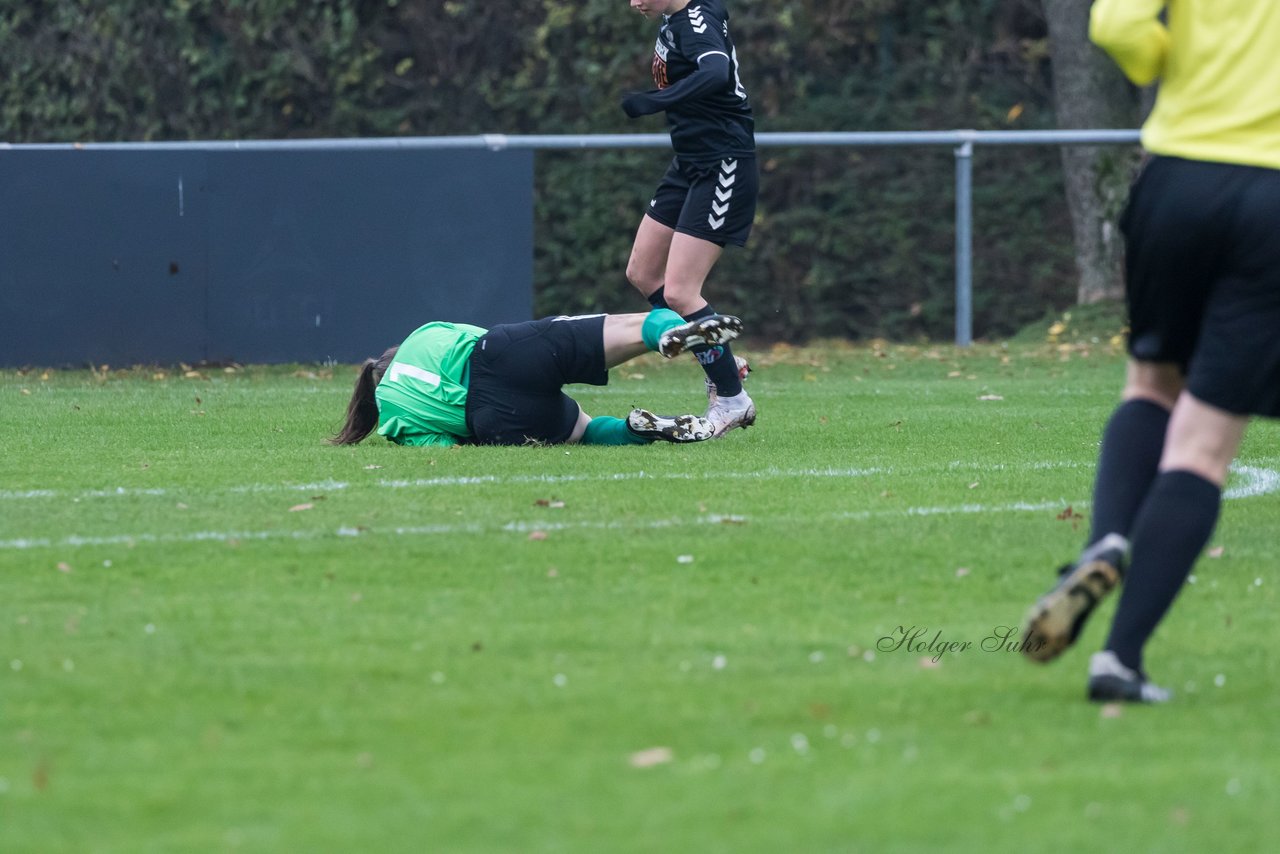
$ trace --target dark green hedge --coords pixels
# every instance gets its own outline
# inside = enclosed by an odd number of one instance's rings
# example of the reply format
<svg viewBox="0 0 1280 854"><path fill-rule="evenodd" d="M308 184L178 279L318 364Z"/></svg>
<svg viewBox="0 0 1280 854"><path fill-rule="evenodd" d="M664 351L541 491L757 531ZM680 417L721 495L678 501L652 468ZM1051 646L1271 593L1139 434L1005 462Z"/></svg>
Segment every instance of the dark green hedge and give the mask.
<svg viewBox="0 0 1280 854"><path fill-rule="evenodd" d="M617 0L522 0L510 3L452 0L61 0L0 3L0 138L9 142L412 135L476 133L661 132L661 116L628 122L616 105L621 91L646 87L654 27ZM707 290L717 306L743 313L761 335L795 340L813 336L950 337L953 319L953 159L949 149L762 149L762 195L756 231L746 250L727 252ZM1029 0L728 0L736 42L760 131L1052 127L1044 26ZM657 150L539 154L536 198L536 303L541 312L638 309L644 305L624 281L624 268L633 231L668 156ZM996 337L1073 300L1075 280L1057 149L1051 148L978 149L975 161L975 301L977 334Z"/></svg>

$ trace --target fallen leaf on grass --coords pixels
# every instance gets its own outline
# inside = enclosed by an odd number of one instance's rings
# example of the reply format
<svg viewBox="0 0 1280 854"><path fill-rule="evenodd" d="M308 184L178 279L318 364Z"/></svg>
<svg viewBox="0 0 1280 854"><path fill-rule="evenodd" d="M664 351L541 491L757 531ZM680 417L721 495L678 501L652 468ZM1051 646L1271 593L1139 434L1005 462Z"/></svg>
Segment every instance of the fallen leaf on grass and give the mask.
<svg viewBox="0 0 1280 854"><path fill-rule="evenodd" d="M941 667L941 660L935 660L930 657L925 657L920 659L919 660L919 666L923 669L937 669Z"/></svg>
<svg viewBox="0 0 1280 854"><path fill-rule="evenodd" d="M957 568L955 573L956 577L964 577L969 575L971 571L969 568L963 567Z"/></svg>
<svg viewBox="0 0 1280 854"><path fill-rule="evenodd" d="M674 758L674 752L669 747L655 747L636 752L631 755L629 760L632 767L639 768L648 768L672 762Z"/></svg>
<svg viewBox="0 0 1280 854"><path fill-rule="evenodd" d="M380 465L368 465L364 467L364 470L378 470L384 467Z"/></svg>
<svg viewBox="0 0 1280 854"><path fill-rule="evenodd" d="M314 508L314 504L310 503L304 503L290 507L288 512L297 512L310 510Z"/></svg>
<svg viewBox="0 0 1280 854"><path fill-rule="evenodd" d="M535 506L552 508L553 509L561 509L566 506L564 501L555 499L539 499L534 502Z"/></svg>
<svg viewBox="0 0 1280 854"><path fill-rule="evenodd" d="M32 772L32 785L38 791L42 791L46 789L49 783L50 771L50 766L47 760L41 759Z"/></svg>
<svg viewBox="0 0 1280 854"><path fill-rule="evenodd" d="M528 539L532 541L542 541L548 538L547 532L540 530L534 530L528 535Z"/></svg>
<svg viewBox="0 0 1280 854"><path fill-rule="evenodd" d="M1223 546L1218 546L1208 550L1207 556L1211 558L1219 558L1223 556L1225 549Z"/></svg>
<svg viewBox="0 0 1280 854"><path fill-rule="evenodd" d="M1122 703L1113 702L1104 704L1101 708L1100 713L1100 717L1110 719L1118 718L1122 716L1124 711Z"/></svg>
<svg viewBox="0 0 1280 854"><path fill-rule="evenodd" d="M1001 401L1004 399L1002 396L993 394L978 396L978 400L983 401Z"/></svg>
<svg viewBox="0 0 1280 854"><path fill-rule="evenodd" d="M58 571L65 573L69 573L74 572L72 568L68 563L64 562L58 562L57 567Z"/></svg>

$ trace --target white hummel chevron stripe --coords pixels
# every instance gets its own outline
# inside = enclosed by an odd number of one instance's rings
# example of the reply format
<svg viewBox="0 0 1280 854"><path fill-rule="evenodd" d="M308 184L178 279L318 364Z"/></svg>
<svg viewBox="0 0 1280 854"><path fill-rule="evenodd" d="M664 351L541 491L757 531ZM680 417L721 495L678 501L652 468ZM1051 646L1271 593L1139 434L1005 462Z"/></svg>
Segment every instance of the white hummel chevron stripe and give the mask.
<svg viewBox="0 0 1280 854"><path fill-rule="evenodd" d="M729 209L729 204L726 203L722 205L715 202L713 202L711 208L717 216L723 216Z"/></svg>
<svg viewBox="0 0 1280 854"><path fill-rule="evenodd" d="M717 187L715 190L715 195L718 200L722 202L726 202L732 197L733 191L732 189L724 189Z"/></svg>
<svg viewBox="0 0 1280 854"><path fill-rule="evenodd" d="M697 33L702 34L707 28L707 24L703 18L700 6L690 9L689 16L693 30Z"/></svg>
<svg viewBox="0 0 1280 854"><path fill-rule="evenodd" d="M736 176L726 176L722 174L719 177L719 182L722 187L727 188L732 187L736 180Z"/></svg>
<svg viewBox="0 0 1280 854"><path fill-rule="evenodd" d="M725 174L731 174L736 170L737 164L736 160L731 161L725 160L727 161L722 161L721 168Z"/></svg>
<svg viewBox="0 0 1280 854"><path fill-rule="evenodd" d="M722 227L725 221L725 217L716 218L709 215L708 218L708 222L713 230L717 230Z"/></svg>

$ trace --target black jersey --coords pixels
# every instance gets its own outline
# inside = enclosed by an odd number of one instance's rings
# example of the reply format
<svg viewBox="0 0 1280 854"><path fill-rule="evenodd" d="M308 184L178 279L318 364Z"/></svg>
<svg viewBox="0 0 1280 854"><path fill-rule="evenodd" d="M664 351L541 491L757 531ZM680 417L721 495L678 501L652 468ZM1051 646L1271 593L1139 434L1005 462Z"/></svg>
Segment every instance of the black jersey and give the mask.
<svg viewBox="0 0 1280 854"><path fill-rule="evenodd" d="M654 81L659 89L664 89L698 71L698 59L707 54L721 54L729 58L731 75L725 87L691 100L669 106L666 113L676 157L691 162L706 162L754 154L754 121L747 94L740 81L738 59L728 26L728 13L721 0L692 0L685 8L663 19L656 45L652 66Z"/></svg>

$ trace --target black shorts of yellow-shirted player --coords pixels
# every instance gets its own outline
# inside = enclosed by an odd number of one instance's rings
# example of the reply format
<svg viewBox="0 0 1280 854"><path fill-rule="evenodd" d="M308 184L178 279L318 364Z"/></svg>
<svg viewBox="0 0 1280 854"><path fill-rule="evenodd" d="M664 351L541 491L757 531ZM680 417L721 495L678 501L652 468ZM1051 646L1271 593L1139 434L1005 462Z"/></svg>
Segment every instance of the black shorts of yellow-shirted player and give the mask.
<svg viewBox="0 0 1280 854"><path fill-rule="evenodd" d="M630 118L665 112L675 156L648 203L635 236L626 271L627 280L655 307L669 307L690 321L716 312L701 293L705 282L726 245L744 246L753 225L758 189L753 113L740 75L738 54L729 30L729 15L723 0L629 0L631 8L660 23L650 66L655 89L625 95L621 106ZM707 416L718 435L756 422L756 406L741 384L750 367L726 345L705 345L691 349L706 374Z"/></svg>
<svg viewBox="0 0 1280 854"><path fill-rule="evenodd" d="M625 419L605 416L591 418L562 388L570 383L607 384L609 369L651 350L671 358L697 345L725 343L742 332L739 318L718 314L688 322L669 309L656 309L646 314L562 316L485 328L460 323L432 322L415 329L401 344L362 364L341 430L328 441L337 445L356 444L374 432L397 444L413 446L562 444L573 443L608 445L647 444L656 440L683 443L712 439L715 431L706 419L695 415L661 416L644 409L633 409Z"/></svg>

